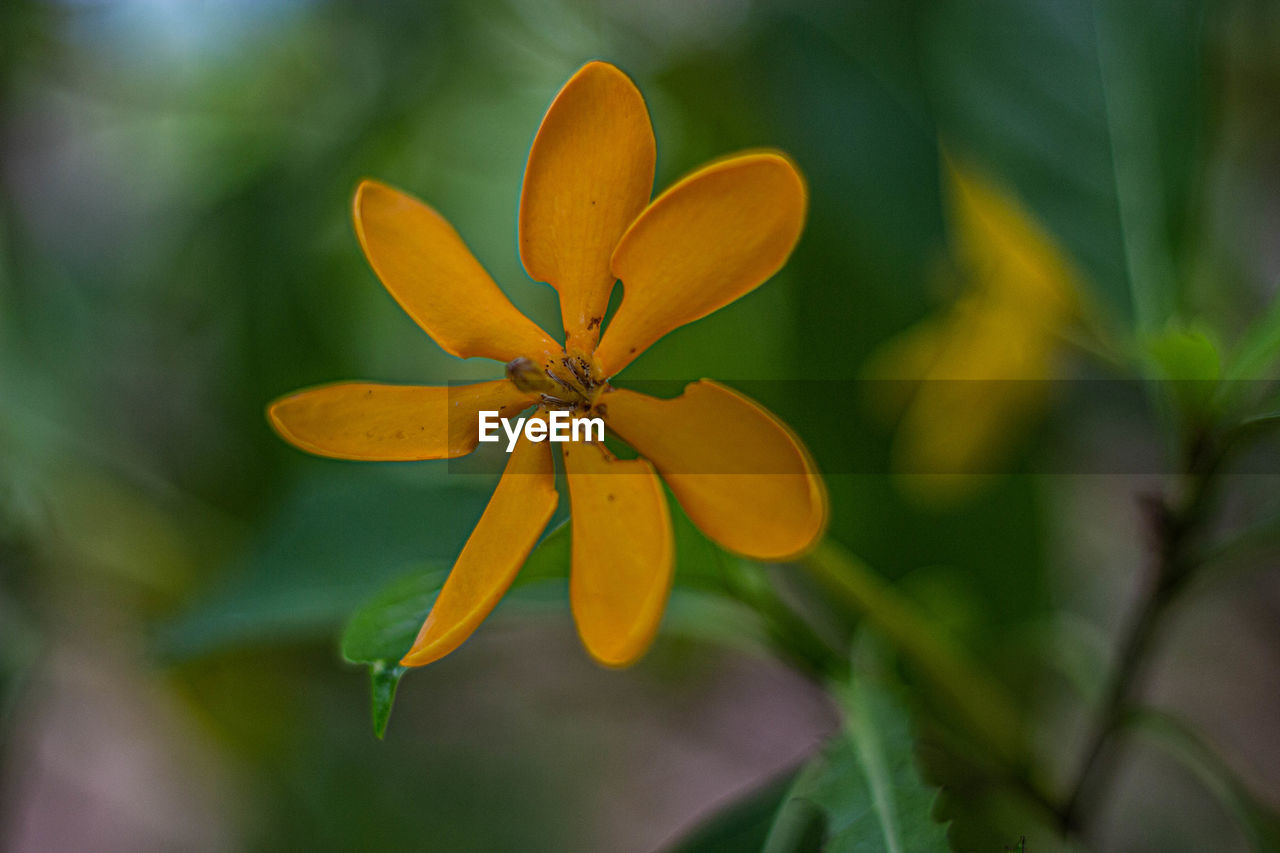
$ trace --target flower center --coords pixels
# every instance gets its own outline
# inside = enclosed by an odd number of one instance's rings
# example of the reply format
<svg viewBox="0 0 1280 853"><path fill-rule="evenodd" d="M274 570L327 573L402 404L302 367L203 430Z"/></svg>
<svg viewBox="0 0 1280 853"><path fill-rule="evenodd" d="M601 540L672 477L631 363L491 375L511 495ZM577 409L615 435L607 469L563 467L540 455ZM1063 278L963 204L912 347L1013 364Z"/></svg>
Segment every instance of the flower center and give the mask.
<svg viewBox="0 0 1280 853"><path fill-rule="evenodd" d="M540 366L533 360L525 357L515 358L506 365L506 377L522 391L539 394L541 404L549 408L576 411L588 411L608 386L592 356L563 352Z"/></svg>

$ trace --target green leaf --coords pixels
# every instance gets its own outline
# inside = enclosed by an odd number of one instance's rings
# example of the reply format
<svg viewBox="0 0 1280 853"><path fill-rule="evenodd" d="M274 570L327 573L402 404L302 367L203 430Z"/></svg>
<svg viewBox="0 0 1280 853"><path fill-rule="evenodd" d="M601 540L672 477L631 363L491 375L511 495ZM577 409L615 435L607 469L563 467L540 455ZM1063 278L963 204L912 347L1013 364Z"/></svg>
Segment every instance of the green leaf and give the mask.
<svg viewBox="0 0 1280 853"><path fill-rule="evenodd" d="M701 822L670 847L663 847L668 853L759 853L765 843L780 807L792 789L795 774L791 773L770 782L729 803Z"/></svg>
<svg viewBox="0 0 1280 853"><path fill-rule="evenodd" d="M375 733L382 737L398 683L405 671L398 663L409 649L449 573L441 564L417 570L386 585L348 618L341 640L342 656L349 662L371 666ZM725 601L726 589L718 549L693 526L675 501L671 501L676 552L676 591L670 603L665 626L668 632L691 638L758 648L763 645L757 618L733 601ZM548 589L546 582L566 579L571 561L571 524L566 520L545 535L519 570L508 596L528 596L537 588ZM554 593L563 598L563 583Z"/></svg>
<svg viewBox="0 0 1280 853"><path fill-rule="evenodd" d="M351 615L342 634L341 649L343 657L351 663L390 666L397 663L408 650L431 609L449 573L443 566L434 566L398 579L386 586ZM512 592L533 584L562 578L567 574L570 546L570 527L567 520L548 532L531 553L512 584Z"/></svg>
<svg viewBox="0 0 1280 853"><path fill-rule="evenodd" d="M1234 381L1270 378L1280 357L1280 299L1276 299L1261 317L1249 327L1227 361L1223 374L1226 381Z"/></svg>
<svg viewBox="0 0 1280 853"><path fill-rule="evenodd" d="M375 736L383 740L391 712L399 682L409 668L400 665L388 666L380 662L370 667L372 717Z"/></svg>
<svg viewBox="0 0 1280 853"><path fill-rule="evenodd" d="M828 677L847 671L843 654L834 651L792 607L780 599L764 566L726 551L702 534L672 496L670 502L676 553L676 570L673 593L662 629L665 634L675 632L739 649L769 647L792 665L815 676Z"/></svg>
<svg viewBox="0 0 1280 853"><path fill-rule="evenodd" d="M670 508L676 560L674 584L680 586L717 594L728 594L730 580L726 574L724 560L730 556L697 529L673 495L667 489L668 503Z"/></svg>
<svg viewBox="0 0 1280 853"><path fill-rule="evenodd" d="M1221 401L1225 407L1239 410L1252 403L1256 405L1259 398L1264 399L1273 390L1280 356L1280 299L1276 299L1258 320L1250 326L1225 362L1220 390Z"/></svg>
<svg viewBox="0 0 1280 853"><path fill-rule="evenodd" d="M411 645L431 609L448 574L442 566L435 566L398 579L384 588L351 615L342 634L341 653L348 662L370 666L373 724L375 736L383 738L399 681L408 670L398 664ZM530 555L513 583L513 588L563 577L567 571L569 556L569 525L565 521L546 534Z"/></svg>
<svg viewBox="0 0 1280 853"><path fill-rule="evenodd" d="M846 718L845 726L818 757L801 772L764 848L765 853L789 853L796 850L821 849L827 853L944 853L948 850L945 825L933 821L932 810L939 791L924 783L914 763L907 713L887 690L857 675L851 684L840 691ZM819 826L824 840L820 848L810 846Z"/></svg>
<svg viewBox="0 0 1280 853"><path fill-rule="evenodd" d="M1103 306L1146 332L1162 328L1177 307L1182 253L1193 251L1191 203L1202 174L1203 0L1169 0L1154 17L1145 6L1121 0L958 0L936 4L928 29L926 73L934 87L942 138L960 154L998 171L1077 260Z"/></svg>
<svg viewBox="0 0 1280 853"><path fill-rule="evenodd" d="M822 589L864 622L866 632L883 640L909 673L921 741L929 746L921 751L929 780L944 787L935 813L952 821L947 833L961 850L1001 849L1025 835L1041 851L1072 849L1060 841L1060 831L1043 808L1045 798L1039 779L1022 777L1028 756L1020 707L1005 683L992 677L986 657L977 658L929 614L829 538L801 561Z"/></svg>
<svg viewBox="0 0 1280 853"><path fill-rule="evenodd" d="M530 554L515 580L513 589L543 581L564 579L568 576L571 557L571 523L565 520L546 533L542 539Z"/></svg>
<svg viewBox="0 0 1280 853"><path fill-rule="evenodd" d="M1194 421L1202 423L1211 411L1222 369L1218 347L1205 330L1193 328L1171 330L1145 339L1144 348L1153 363L1157 374L1167 384L1169 395L1179 411Z"/></svg>
<svg viewBox="0 0 1280 853"><path fill-rule="evenodd" d="M984 749L1006 765L1021 762L1025 750L1018 708L1006 689L973 661L957 641L915 603L877 576L868 566L829 537L803 558L801 563L828 594L886 640L918 671L934 692L952 708L967 730L982 743Z"/></svg>
<svg viewBox="0 0 1280 853"><path fill-rule="evenodd" d="M348 621L341 640L341 653L347 661L387 668L399 661L408 650L435 600L447 574L445 569L438 567L416 572L392 583L354 613Z"/></svg>
<svg viewBox="0 0 1280 853"><path fill-rule="evenodd" d="M1163 377L1173 380L1210 381L1219 379L1222 375L1221 362L1218 347L1205 330L1196 328L1171 330L1159 335L1149 337L1146 341L1146 349Z"/></svg>
<svg viewBox="0 0 1280 853"><path fill-rule="evenodd" d="M670 502L676 554L675 586L663 624L665 635L755 650L766 647L766 636L797 654L818 659L823 653L812 637L796 636L796 626L775 624L777 613L759 611L758 596L744 597L740 588L746 568L739 559L726 554L699 532L673 498ZM381 737L403 669L398 665L431 609L448 573L441 563L396 579L372 596L348 618L340 645L346 661L371 666L375 732ZM544 535L518 573L507 596L528 598L551 588L562 599L564 586L544 583L567 579L571 560L571 524L566 520Z"/></svg>
<svg viewBox="0 0 1280 853"><path fill-rule="evenodd" d="M313 476L300 482L249 544L240 560L183 612L159 627L153 640L156 651L168 660L181 660L253 644L319 640L332 635L350 613L352 602L364 600L411 567L427 561L452 561L482 511L488 492L464 477L447 481L423 471L421 476L407 477L408 468L392 471L376 466L323 462Z"/></svg>

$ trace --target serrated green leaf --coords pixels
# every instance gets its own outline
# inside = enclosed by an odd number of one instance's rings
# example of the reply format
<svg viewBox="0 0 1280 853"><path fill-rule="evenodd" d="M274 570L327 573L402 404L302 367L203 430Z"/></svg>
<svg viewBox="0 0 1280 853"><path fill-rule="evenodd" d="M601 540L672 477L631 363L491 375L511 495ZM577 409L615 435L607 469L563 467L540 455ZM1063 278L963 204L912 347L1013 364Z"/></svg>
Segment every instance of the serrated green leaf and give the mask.
<svg viewBox="0 0 1280 853"><path fill-rule="evenodd" d="M829 537L802 559L811 574L829 593L897 649L904 659L910 662L955 711L965 727L983 743L986 750L1006 763L1018 763L1025 749L1017 706L1005 688L969 658L967 652L918 606L882 580L868 566Z"/></svg>
<svg viewBox="0 0 1280 853"><path fill-rule="evenodd" d="M938 791L924 783L915 765L907 714L888 691L862 677L857 677L840 694L846 714L846 725L821 754L801 772L765 846L765 853L790 853L802 848L821 825L824 853L947 853L946 826L933 820L932 812Z"/></svg>

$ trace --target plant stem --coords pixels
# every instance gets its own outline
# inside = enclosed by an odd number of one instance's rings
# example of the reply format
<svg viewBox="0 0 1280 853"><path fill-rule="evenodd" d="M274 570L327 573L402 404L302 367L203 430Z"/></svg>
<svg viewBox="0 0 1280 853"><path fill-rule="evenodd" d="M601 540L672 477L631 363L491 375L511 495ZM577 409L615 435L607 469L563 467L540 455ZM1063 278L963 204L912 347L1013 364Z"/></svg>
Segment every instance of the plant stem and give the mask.
<svg viewBox="0 0 1280 853"><path fill-rule="evenodd" d="M762 566L749 567L740 560L730 559L721 549L715 548L713 554L730 595L758 613L764 622L767 631L780 652L804 674L823 684L830 679L842 680L848 677L849 663L846 656L841 654L816 631L811 624L782 599L762 573Z"/></svg>
<svg viewBox="0 0 1280 853"><path fill-rule="evenodd" d="M1021 747L1019 717L1015 705L1002 688L962 654L957 643L944 635L935 624L848 551L831 540L825 540L799 562L814 580L843 606L857 614L889 641L913 664L930 683L953 703L970 729L1008 766L1017 766L1024 757Z"/></svg>
<svg viewBox="0 0 1280 853"><path fill-rule="evenodd" d="M1231 442L1211 446L1206 430L1198 430L1187 452L1184 498L1176 508L1165 498L1149 499L1156 550L1152 573L1141 592L1139 606L1120 643L1115 665L1085 745L1077 774L1057 815L1064 834L1080 834L1086 816L1092 813L1097 797L1106 789L1117 764L1115 749L1107 750L1108 743L1121 726L1143 687L1149 654L1163 617L1197 564L1188 545L1206 521L1208 498Z"/></svg>
<svg viewBox="0 0 1280 853"><path fill-rule="evenodd" d="M1114 768L1114 752L1109 759L1105 748L1113 733L1118 729L1126 711L1139 691L1146 661L1167 597L1157 592L1161 582L1157 578L1152 591L1144 593L1142 603L1124 638L1102 703L1087 741L1080 767L1065 802L1059 810L1059 819L1064 833L1076 834L1081 830L1082 817L1091 811L1094 798L1101 791Z"/></svg>

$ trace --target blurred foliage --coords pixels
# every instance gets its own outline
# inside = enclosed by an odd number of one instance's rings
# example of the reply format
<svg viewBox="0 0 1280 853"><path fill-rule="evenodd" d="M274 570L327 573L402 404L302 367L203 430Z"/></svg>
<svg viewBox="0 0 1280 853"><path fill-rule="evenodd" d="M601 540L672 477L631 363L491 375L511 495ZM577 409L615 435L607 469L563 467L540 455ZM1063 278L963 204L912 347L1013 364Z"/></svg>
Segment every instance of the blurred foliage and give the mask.
<svg viewBox="0 0 1280 853"><path fill-rule="evenodd" d="M630 850L673 833L640 802L614 827L618 773L694 790L703 768L623 767L611 758L632 735L608 726L605 702L556 680L538 645L506 652L476 642L406 682L386 743L370 739L361 663L375 671L375 718L383 728L401 672L394 664L492 491L493 476L446 464L374 466L306 458L274 439L263 416L264 403L292 389L339 377L430 383L499 376L500 366L458 362L431 345L379 286L349 229L351 190L366 175L407 189L440 209L522 311L554 328L555 293L525 277L514 246L515 216L526 149L552 94L585 59L605 57L633 75L650 104L659 149L658 188L722 152L768 144L791 153L811 186L809 223L795 256L768 286L653 346L630 370L634 378L772 380L765 403L800 433L829 479L832 538L860 558L926 638L901 629L887 663L888 699L851 673L846 651L862 619L799 570L743 562L712 547L679 514L678 588L652 660L623 678L695 711L709 661L778 659L852 706L827 750L681 849L759 849L778 816L805 812L793 850L848 838L848 849L932 849L943 819L955 849L1054 849L1061 841L1053 810L1084 736L1070 726L1106 695L1105 657L1089 644L1116 616L1086 609L1079 591L1118 567L1075 564L1091 541L1136 573L1117 543L1144 540L1133 519L1092 515L1059 498L1070 485L1036 471L1094 424L1061 399L1004 437L1013 472L946 506L917 502L885 468L897 436L850 388L886 343L951 311L958 299L942 152L961 159L1014 196L1081 270L1081 322L1056 340L1063 376L1146 379L1164 430L1108 428L1122 455L1159 447L1196 479L1207 453L1273 436L1280 335L1274 231L1280 110L1280 13L1262 0L1171 0L1156 10L1124 0L758 0L606 2L277 0L208 4L8 0L0 5L0 706L6 834L36 808L32 744L60 741L44 702L70 664L94 670L122 657L180 709L212 756L189 775L230 775L221 800L192 797L248 849ZM1244 831L1194 825L1171 783L1148 794L1181 850L1266 848L1277 779L1232 777L1249 756L1221 756L1177 723L1146 726L1151 736L1188 753L1199 798L1243 816ZM1021 727L1017 761L998 761L938 680L937 648L1007 694ZM1259 566L1274 573L1277 508L1247 492L1217 526L1205 522L1215 498L1157 506L1156 533L1196 520L1187 537L1209 554L1252 518ZM525 572L526 587L488 623L566 627L565 525L548 535ZM511 671L537 661L555 708L502 692ZM498 692L513 709L482 736L468 736L474 698ZM1135 836L1101 823L1090 840L1115 849ZM867 777L866 749L883 750L885 776Z"/></svg>
<svg viewBox="0 0 1280 853"><path fill-rule="evenodd" d="M948 849L945 825L934 821L932 810L938 792L924 783L916 769L907 712L886 689L863 671L841 696L847 713L846 729L829 743L820 759L807 766L790 790L764 848L767 853L784 853L804 849L805 839L815 834L813 824L821 826L822 850L838 853L875 849L913 853L942 853Z"/></svg>

